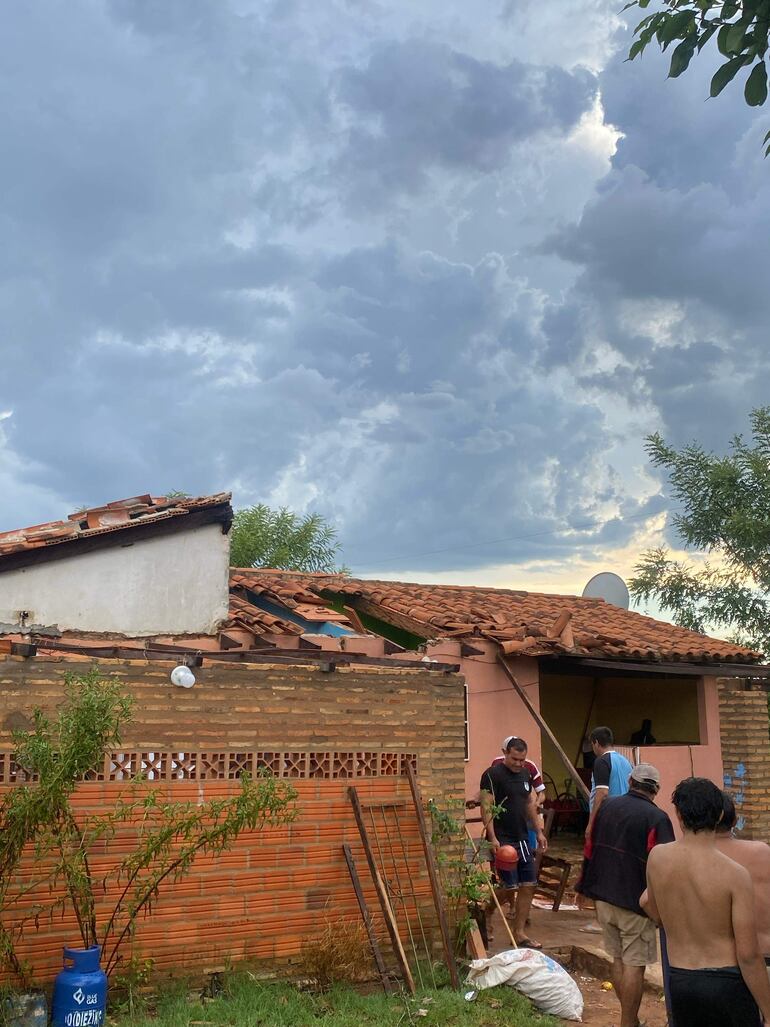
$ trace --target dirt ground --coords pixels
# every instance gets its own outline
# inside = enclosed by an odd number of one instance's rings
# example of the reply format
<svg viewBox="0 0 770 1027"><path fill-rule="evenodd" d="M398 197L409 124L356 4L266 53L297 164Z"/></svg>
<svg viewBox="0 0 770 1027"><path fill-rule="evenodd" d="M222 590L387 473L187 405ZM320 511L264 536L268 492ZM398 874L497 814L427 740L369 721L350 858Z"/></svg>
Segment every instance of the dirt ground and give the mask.
<svg viewBox="0 0 770 1027"><path fill-rule="evenodd" d="M548 909L532 908L530 935L543 943L545 950L565 966L580 988L585 1002L583 1023L592 1027L612 1027L619 1023L620 1008L614 990L602 990L602 982L609 974L609 958L601 947L602 939L590 912L581 912L569 905L557 914ZM667 1027L668 1022L663 998L658 996L658 990L645 990L639 1015L640 1021L648 1027ZM497 913L492 921L493 933L490 954L511 947L501 919ZM577 964L580 968L586 964L591 970L570 967L570 951L574 952L577 947L583 951L583 961ZM660 964L656 964L648 969L648 979L651 985L661 984Z"/></svg>
<svg viewBox="0 0 770 1027"><path fill-rule="evenodd" d="M619 1023L619 1004L615 992L602 990L602 982L579 971L570 971L583 995L585 1004L583 1018L583 1023L589 1027L610 1027ZM640 1010L639 1018L646 1027L667 1027L668 1022L663 999L649 993L645 993Z"/></svg>

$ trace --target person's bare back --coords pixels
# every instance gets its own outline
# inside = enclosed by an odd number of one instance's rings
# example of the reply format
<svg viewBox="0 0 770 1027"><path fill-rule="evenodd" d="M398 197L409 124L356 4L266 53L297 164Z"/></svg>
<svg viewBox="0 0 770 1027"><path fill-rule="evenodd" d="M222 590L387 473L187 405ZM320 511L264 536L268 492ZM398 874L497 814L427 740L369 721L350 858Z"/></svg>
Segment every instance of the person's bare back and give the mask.
<svg viewBox="0 0 770 1027"><path fill-rule="evenodd" d="M647 870L649 886L666 933L669 959L672 966L688 969L734 966L738 963L732 920L736 891L750 892L751 882L748 873L714 847L691 846L684 842L675 842L668 845L656 847L650 855Z"/></svg>
<svg viewBox="0 0 770 1027"><path fill-rule="evenodd" d="M647 862L647 891L640 903L652 919L664 925L669 959L668 988L672 1016L678 1027L749 1027L760 1022L760 1010L764 1022L770 1024L770 984L757 937L754 892L749 871L717 849L716 827L724 819L723 794L709 779L692 777L680 782L671 796L683 834L682 840L653 848Z"/></svg>
<svg viewBox="0 0 770 1027"><path fill-rule="evenodd" d="M770 846L764 842L736 839L729 835L723 836L718 833L716 845L720 852L747 870L753 883L755 902L755 915L761 951L766 956L770 956Z"/></svg>

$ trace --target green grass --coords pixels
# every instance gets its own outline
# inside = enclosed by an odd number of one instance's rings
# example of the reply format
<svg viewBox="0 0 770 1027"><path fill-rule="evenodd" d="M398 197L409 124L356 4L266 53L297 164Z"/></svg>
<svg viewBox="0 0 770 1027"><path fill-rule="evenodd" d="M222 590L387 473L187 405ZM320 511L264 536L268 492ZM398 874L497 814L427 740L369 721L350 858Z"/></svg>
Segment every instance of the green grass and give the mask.
<svg viewBox="0 0 770 1027"><path fill-rule="evenodd" d="M286 983L258 982L243 972L226 977L224 992L217 998L204 1002L187 992L166 992L145 1010L131 1017L113 1014L108 1020L119 1027L206 1027L365 1027L397 1027L439 1025L446 1027L557 1027L561 1021L538 1013L525 998L507 986L480 992L472 1003L465 1001L463 994L444 989L425 991L410 999L375 992L363 994L349 986L340 985L323 994L313 994ZM427 1015L417 1014L424 1009Z"/></svg>

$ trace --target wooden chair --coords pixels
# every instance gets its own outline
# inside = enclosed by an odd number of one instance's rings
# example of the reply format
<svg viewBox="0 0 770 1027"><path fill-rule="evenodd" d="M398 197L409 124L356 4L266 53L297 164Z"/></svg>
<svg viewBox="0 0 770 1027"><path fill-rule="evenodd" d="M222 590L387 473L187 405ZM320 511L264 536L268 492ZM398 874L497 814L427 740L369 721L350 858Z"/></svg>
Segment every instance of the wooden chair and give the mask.
<svg viewBox="0 0 770 1027"><path fill-rule="evenodd" d="M540 857L540 867L537 886L535 893L553 899L552 910L558 911L562 902L572 868L571 864L563 859L550 856L546 853Z"/></svg>
<svg viewBox="0 0 770 1027"><path fill-rule="evenodd" d="M572 864L565 860L540 853L538 857L538 881L536 893L553 899L552 911L558 911L565 892L572 868ZM550 839L556 813L555 809L546 809L544 813L544 831L546 838Z"/></svg>

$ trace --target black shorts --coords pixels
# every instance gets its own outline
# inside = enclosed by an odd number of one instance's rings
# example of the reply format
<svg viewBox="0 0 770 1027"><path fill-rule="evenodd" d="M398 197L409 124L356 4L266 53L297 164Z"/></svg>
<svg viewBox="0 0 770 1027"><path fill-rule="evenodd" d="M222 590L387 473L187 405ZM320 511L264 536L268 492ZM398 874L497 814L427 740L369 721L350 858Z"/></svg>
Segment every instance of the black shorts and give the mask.
<svg viewBox="0 0 770 1027"><path fill-rule="evenodd" d="M670 967L671 1006L675 1027L761 1027L762 1021L759 1010L742 976L738 967L730 967L699 969L685 969Z"/></svg>
<svg viewBox="0 0 770 1027"><path fill-rule="evenodd" d="M505 841L500 844L512 844L517 850L519 854L519 860L513 870L504 870L499 867L495 867L495 874L504 888L517 888L521 886L534 886L537 882L537 872L536 853L529 846L528 841L517 842Z"/></svg>

